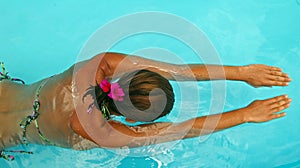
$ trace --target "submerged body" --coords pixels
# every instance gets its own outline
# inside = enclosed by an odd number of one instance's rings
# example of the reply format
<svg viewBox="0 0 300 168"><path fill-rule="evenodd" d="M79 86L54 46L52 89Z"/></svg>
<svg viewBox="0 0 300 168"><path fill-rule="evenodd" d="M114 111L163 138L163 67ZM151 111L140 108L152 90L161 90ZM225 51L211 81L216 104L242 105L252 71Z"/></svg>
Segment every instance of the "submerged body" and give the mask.
<svg viewBox="0 0 300 168"><path fill-rule="evenodd" d="M62 73L49 78L45 86L41 89L41 93L39 97L41 104L39 112L40 112L40 116L38 117L37 121L41 130L49 140L59 146L71 148L83 139L73 131L70 124L70 120L74 111L74 107L72 93L72 76L73 72L71 68L63 73ZM0 135L1 139L0 144L1 149L17 145L23 143L22 138L23 134L22 129L19 125L20 121L32 113L33 109L32 105L35 98L37 89L41 84L42 80L30 85L26 85L4 80L0 84L0 99L1 103L0 108L0 122L2 126L0 128ZM40 137L33 122L27 127L27 138L29 143L46 144Z"/></svg>
<svg viewBox="0 0 300 168"><path fill-rule="evenodd" d="M82 99L84 94L89 86L98 83L105 78L111 79L115 75L120 75L125 72L135 69L148 69L164 76L170 80L210 80L223 79L244 81L256 87L261 86L286 86L291 79L278 68L261 65L254 65L241 68L237 67L232 67L193 65L183 66L158 62L137 57L133 57L134 61L125 59L126 55L114 53L106 53L76 64L76 70L74 65L64 72L49 78L41 90L39 100L41 105L39 111L40 115L37 119L41 132L53 143L58 146L77 149L88 149L94 147L115 147L130 146L128 147L140 146L170 141L183 138L193 137L212 132L224 129L247 122L263 122L282 117L286 114L284 113L276 114L280 111L288 107L291 100L286 96L280 96L265 100L255 101L245 108L240 109L218 115L214 115L195 118L181 123L152 123L144 125L132 127L111 120L107 122L95 107L91 114L87 114L88 105L93 101L89 96L86 102L77 101ZM19 124L21 120L32 113L32 106L38 88L42 84L43 80L37 82L30 85L25 85L5 80L0 81L0 121L1 125L0 130L0 150L24 143L22 139L23 131ZM29 143L46 144L40 137L33 122L27 128L27 138ZM214 123L212 128L206 127L204 123L208 121ZM74 83L74 75L77 81ZM82 86L77 88L76 84Z"/></svg>

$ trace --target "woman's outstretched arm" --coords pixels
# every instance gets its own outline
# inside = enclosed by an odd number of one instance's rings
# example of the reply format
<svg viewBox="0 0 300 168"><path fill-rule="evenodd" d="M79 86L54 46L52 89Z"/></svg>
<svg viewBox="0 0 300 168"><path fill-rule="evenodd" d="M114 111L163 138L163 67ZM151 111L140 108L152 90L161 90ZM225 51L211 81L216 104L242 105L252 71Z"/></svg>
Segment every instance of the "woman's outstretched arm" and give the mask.
<svg viewBox="0 0 300 168"><path fill-rule="evenodd" d="M197 79L212 80L218 80L222 79L231 80L242 81L246 82L254 87L269 86L267 87L276 86L287 86L291 80L287 74L283 72L281 68L259 64L255 64L244 66L227 66L211 65L207 65L189 64L188 66L192 69L193 75L198 76Z"/></svg>
<svg viewBox="0 0 300 168"><path fill-rule="evenodd" d="M291 80L288 75L279 68L271 66L256 64L245 66L231 66L215 65L193 64L179 64L167 63L148 59L137 56L131 56L123 54L117 53L102 53L95 57L101 58L102 61L105 61L110 69L106 72L111 72L105 76L109 76L118 75L123 72L130 71L138 69L147 69L158 73L171 80L184 81L191 81L195 80L199 81L204 80L230 80L243 81L255 87L266 86L287 86Z"/></svg>
<svg viewBox="0 0 300 168"><path fill-rule="evenodd" d="M102 147L122 147L126 146L131 147L135 147L167 142L176 140L195 137L229 128L238 125L249 122L264 122L285 116L285 112L277 113L289 107L291 100L285 95L265 100L258 100L253 102L249 105L247 107L232 111L218 114L195 118L181 123L155 123L136 126L128 126L115 121L108 121L109 124L101 125L93 125L94 129L89 131L89 135L81 135L93 141Z"/></svg>

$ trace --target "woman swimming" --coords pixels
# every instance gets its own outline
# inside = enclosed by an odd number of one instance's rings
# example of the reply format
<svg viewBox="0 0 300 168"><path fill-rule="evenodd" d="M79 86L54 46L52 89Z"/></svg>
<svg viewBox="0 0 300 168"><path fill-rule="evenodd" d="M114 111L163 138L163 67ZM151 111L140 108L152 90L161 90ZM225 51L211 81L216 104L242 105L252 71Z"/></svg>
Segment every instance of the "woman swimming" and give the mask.
<svg viewBox="0 0 300 168"><path fill-rule="evenodd" d="M185 65L170 64L147 59L136 56L129 56L118 53L104 53L74 65L62 73L29 85L25 85L8 80L13 78L1 79L0 86L0 135L1 139L0 143L1 157L5 156L3 149L25 143L48 144L77 149L87 149L95 147L135 147L199 136L208 132L214 132L248 122L264 122L285 116L285 112L277 113L289 107L291 99L284 95L264 100L256 100L244 108L218 114L194 118L181 123L160 122L156 123L151 121L166 115L171 111L175 99L172 87L168 80L190 81L213 80L231 80L244 81L255 87L268 86L287 86L291 79L280 68L263 65L233 66L226 66L191 64ZM129 126L111 119L110 115L123 115L130 120L151 122L151 123L135 126ZM217 118L217 123L204 127L205 120L215 122ZM109 82L115 79L120 79L116 82Z"/></svg>

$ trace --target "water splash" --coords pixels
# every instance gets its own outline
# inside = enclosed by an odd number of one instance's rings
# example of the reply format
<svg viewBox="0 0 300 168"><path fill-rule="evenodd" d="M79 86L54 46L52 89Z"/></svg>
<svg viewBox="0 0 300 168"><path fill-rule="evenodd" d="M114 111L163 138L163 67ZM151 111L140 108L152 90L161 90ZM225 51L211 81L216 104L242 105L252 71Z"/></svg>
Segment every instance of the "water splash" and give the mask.
<svg viewBox="0 0 300 168"><path fill-rule="evenodd" d="M157 162L158 166L157 164L157 168L161 168L162 166L162 162L154 157L149 157L152 159Z"/></svg>

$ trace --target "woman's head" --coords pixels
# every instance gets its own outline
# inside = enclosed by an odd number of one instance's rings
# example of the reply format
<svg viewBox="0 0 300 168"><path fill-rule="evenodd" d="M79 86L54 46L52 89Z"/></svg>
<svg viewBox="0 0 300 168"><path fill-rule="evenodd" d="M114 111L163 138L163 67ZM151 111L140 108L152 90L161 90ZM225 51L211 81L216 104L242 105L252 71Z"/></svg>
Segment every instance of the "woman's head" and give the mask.
<svg viewBox="0 0 300 168"><path fill-rule="evenodd" d="M132 120L139 121L152 121L156 119L166 115L172 110L174 102L174 95L172 87L168 80L160 75L154 72L147 70L139 70L122 76L118 81L120 86L124 91L125 95L123 101L115 101L109 98L104 98L107 102L106 104L109 110L113 111L126 117ZM103 100L98 99L99 97L103 97L103 93L101 91L97 93L97 91L102 89L96 89L97 102L100 107Z"/></svg>

